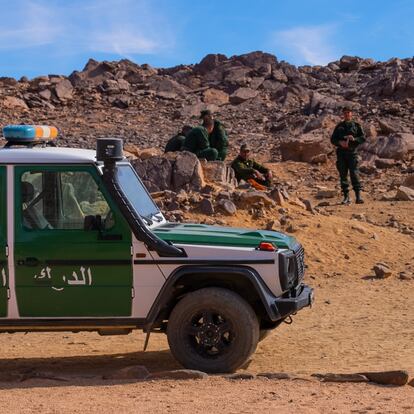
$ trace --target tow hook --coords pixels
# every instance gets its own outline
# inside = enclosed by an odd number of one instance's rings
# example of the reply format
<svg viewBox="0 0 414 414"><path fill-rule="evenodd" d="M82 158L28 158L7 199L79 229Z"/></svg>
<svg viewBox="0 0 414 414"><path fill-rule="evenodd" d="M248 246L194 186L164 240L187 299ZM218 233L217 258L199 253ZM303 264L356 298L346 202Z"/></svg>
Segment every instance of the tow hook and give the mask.
<svg viewBox="0 0 414 414"><path fill-rule="evenodd" d="M309 306L311 309L315 298L314 291L315 290L311 290L310 294L309 295Z"/></svg>

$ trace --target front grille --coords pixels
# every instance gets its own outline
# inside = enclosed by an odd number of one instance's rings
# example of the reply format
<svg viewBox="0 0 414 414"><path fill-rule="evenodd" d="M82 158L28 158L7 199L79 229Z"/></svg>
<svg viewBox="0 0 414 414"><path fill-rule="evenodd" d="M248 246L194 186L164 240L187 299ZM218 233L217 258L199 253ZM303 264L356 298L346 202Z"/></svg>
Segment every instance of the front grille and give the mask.
<svg viewBox="0 0 414 414"><path fill-rule="evenodd" d="M305 271L305 265L304 258L305 254L304 253L304 248L299 243L293 250L295 254L295 258L296 266L298 281L299 282L303 279Z"/></svg>

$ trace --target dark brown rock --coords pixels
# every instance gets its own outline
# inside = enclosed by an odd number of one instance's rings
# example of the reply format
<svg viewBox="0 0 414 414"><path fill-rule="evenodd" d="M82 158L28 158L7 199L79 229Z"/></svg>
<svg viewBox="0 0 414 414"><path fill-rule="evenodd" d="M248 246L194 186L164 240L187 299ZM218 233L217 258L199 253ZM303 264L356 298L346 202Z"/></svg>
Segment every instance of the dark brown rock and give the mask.
<svg viewBox="0 0 414 414"><path fill-rule="evenodd" d="M374 382L378 384L385 385L389 385L402 386L407 384L409 377L408 372L403 370L397 370L393 371L371 372L363 372L359 374L367 377L369 381Z"/></svg>
<svg viewBox="0 0 414 414"><path fill-rule="evenodd" d="M163 371L152 373L146 378L149 380L186 380L203 379L208 378L208 374L197 370L181 369L182 370Z"/></svg>
<svg viewBox="0 0 414 414"><path fill-rule="evenodd" d="M390 277L392 274L392 270L386 264L382 263L377 263L373 268L375 274L377 278L382 278L382 279Z"/></svg>
<svg viewBox="0 0 414 414"><path fill-rule="evenodd" d="M235 104L239 104L251 99L255 98L258 94L258 91L249 88L243 87L238 89L231 95L230 96L230 103Z"/></svg>
<svg viewBox="0 0 414 414"><path fill-rule="evenodd" d="M320 136L309 135L305 135L298 139L293 139L280 143L280 150L283 162L288 160L305 162L310 163L318 163L322 160L327 160L326 155L333 151L331 146L328 140Z"/></svg>
<svg viewBox="0 0 414 414"><path fill-rule="evenodd" d="M257 376L258 377L262 377L267 378L273 380L283 380L292 379L292 377L290 374L281 372L266 372L262 373L258 373Z"/></svg>
<svg viewBox="0 0 414 414"><path fill-rule="evenodd" d="M397 192L395 198L396 200L403 201L414 201L414 189L412 188L407 187L403 186L400 186L397 190Z"/></svg>
<svg viewBox="0 0 414 414"><path fill-rule="evenodd" d="M71 83L68 79L64 79L55 85L55 92L57 97L61 100L65 100L72 99L73 89L73 87Z"/></svg>
<svg viewBox="0 0 414 414"><path fill-rule="evenodd" d="M386 169L394 167L396 165L395 160L389 159L382 159L380 158L375 160L375 167L381 169Z"/></svg>
<svg viewBox="0 0 414 414"><path fill-rule="evenodd" d="M312 374L312 376L317 378L322 382L336 382L343 383L350 382L354 383L363 382L368 382L368 378L363 374L342 374L329 373L325 374Z"/></svg>
<svg viewBox="0 0 414 414"><path fill-rule="evenodd" d="M374 142L366 144L362 147L364 151L375 155L381 158L400 160L403 160L409 158L410 154L414 153L414 134L404 133L399 133L397 134L392 134L386 137L378 137Z"/></svg>
<svg viewBox="0 0 414 414"><path fill-rule="evenodd" d="M200 211L203 214L207 215L211 215L215 213L214 207L210 199L205 198L203 199L202 199L199 205Z"/></svg>
<svg viewBox="0 0 414 414"><path fill-rule="evenodd" d="M218 205L220 208L224 213L225 214L229 216L235 215L237 212L237 208L234 203L230 200L221 199L223 200L219 200Z"/></svg>
<svg viewBox="0 0 414 414"><path fill-rule="evenodd" d="M225 375L224 378L231 380L250 380L255 379L256 376L255 375L251 373L247 373L239 372L240 373L236 373Z"/></svg>
<svg viewBox="0 0 414 414"><path fill-rule="evenodd" d="M102 379L130 379L143 380L147 379L150 374L146 367L139 365L131 366L122 368L116 371L109 374L105 374Z"/></svg>

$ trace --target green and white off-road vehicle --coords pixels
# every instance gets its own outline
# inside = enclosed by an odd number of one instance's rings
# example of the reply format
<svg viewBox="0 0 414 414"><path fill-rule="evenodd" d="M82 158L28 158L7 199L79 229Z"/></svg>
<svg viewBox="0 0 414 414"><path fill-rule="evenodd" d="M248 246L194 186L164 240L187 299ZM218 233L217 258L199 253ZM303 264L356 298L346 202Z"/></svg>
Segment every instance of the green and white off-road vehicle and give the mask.
<svg viewBox="0 0 414 414"><path fill-rule="evenodd" d="M243 365L255 350L259 340L269 331L303 307L311 306L314 291L303 283L304 269L304 250L294 238L274 231L269 231L167 222L131 165L122 155L122 141L118 139L99 139L96 151L67 148L55 148L47 143L57 134L54 128L26 126L8 126L2 131L8 142L0 152L0 332L55 331L96 331L102 334L125 334L140 328L149 336L150 332L166 332L172 354L185 367L210 372L231 372Z"/></svg>

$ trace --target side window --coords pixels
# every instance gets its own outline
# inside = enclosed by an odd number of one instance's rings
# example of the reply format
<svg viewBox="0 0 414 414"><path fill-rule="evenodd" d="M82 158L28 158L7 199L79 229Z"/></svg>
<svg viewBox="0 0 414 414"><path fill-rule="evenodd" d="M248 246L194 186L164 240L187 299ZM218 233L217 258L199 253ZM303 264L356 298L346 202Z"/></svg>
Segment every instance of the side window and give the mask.
<svg viewBox="0 0 414 414"><path fill-rule="evenodd" d="M112 215L108 204L94 179L88 172L80 171L60 171L56 172L48 171L29 171L22 174L21 179L21 193L23 226L28 229L94 229L101 225L108 228L112 226Z"/></svg>

